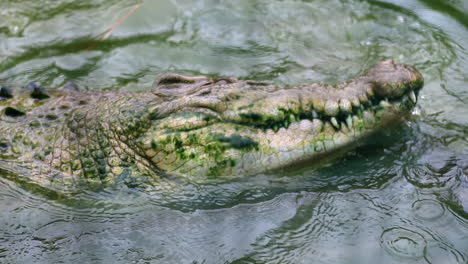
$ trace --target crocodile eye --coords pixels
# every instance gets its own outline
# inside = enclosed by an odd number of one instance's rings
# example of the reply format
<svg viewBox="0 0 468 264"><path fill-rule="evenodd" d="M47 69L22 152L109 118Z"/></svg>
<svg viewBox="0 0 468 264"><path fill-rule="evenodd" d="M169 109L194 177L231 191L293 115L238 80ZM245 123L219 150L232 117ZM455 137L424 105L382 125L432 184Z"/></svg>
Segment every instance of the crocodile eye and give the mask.
<svg viewBox="0 0 468 264"><path fill-rule="evenodd" d="M162 120L161 121L161 129L178 130L183 130L181 131L191 130L199 128L204 127L218 120L218 117L206 113L200 112L182 112L175 115Z"/></svg>
<svg viewBox="0 0 468 264"><path fill-rule="evenodd" d="M208 85L212 83L212 79L205 76L188 76L175 73L169 73L163 75L156 79L153 85L153 93L159 96L166 97L170 97L188 95L192 94L198 91L202 87Z"/></svg>

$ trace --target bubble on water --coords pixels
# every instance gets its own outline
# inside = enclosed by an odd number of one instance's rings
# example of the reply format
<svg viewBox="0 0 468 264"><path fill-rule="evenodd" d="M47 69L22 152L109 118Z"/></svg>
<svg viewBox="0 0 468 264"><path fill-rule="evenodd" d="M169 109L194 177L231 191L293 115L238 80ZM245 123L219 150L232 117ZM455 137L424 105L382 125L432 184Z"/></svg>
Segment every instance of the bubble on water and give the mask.
<svg viewBox="0 0 468 264"><path fill-rule="evenodd" d="M432 221L437 219L444 215L445 211L445 209L441 203L435 200L426 199L422 199L422 200L415 201L412 206L412 209L416 217L419 219L427 221Z"/></svg>
<svg viewBox="0 0 468 264"><path fill-rule="evenodd" d="M416 108L413 109L412 114L413 115L417 115L417 116L421 115L421 110L420 109L416 107Z"/></svg>
<svg viewBox="0 0 468 264"><path fill-rule="evenodd" d="M387 229L382 233L380 242L382 246L391 256L399 258L408 259L418 259L424 257L426 252L427 242L425 238L420 234L415 231L408 229L400 227L395 227L393 228Z"/></svg>

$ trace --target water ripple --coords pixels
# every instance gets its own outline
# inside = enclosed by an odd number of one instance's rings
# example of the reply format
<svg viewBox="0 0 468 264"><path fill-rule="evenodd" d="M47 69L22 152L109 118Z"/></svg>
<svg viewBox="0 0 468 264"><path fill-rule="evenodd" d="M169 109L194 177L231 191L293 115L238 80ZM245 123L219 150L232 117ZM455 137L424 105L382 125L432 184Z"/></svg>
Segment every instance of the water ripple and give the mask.
<svg viewBox="0 0 468 264"><path fill-rule="evenodd" d="M467 263L468 259L467 256L456 249L452 246L441 243L435 243L427 248L427 253L425 259L430 263L436 264L439 263L449 264L453 264L460 263L458 264Z"/></svg>
<svg viewBox="0 0 468 264"><path fill-rule="evenodd" d="M427 242L424 236L416 231L401 227L392 227L384 231L381 236L381 244L386 251L393 256L398 258L409 259L419 259L425 256L425 253L427 249Z"/></svg>
<svg viewBox="0 0 468 264"><path fill-rule="evenodd" d="M452 153L437 149L439 150L426 153L422 156L417 164L413 164L404 168L403 174L408 181L421 188L443 188L452 189L456 187L460 184L460 180L463 176L463 169L457 165L457 158Z"/></svg>
<svg viewBox="0 0 468 264"><path fill-rule="evenodd" d="M413 211L416 217L422 220L429 221L434 221L443 216L445 212L445 209L441 203L435 200L426 199L422 199L422 200L415 201L412 206Z"/></svg>

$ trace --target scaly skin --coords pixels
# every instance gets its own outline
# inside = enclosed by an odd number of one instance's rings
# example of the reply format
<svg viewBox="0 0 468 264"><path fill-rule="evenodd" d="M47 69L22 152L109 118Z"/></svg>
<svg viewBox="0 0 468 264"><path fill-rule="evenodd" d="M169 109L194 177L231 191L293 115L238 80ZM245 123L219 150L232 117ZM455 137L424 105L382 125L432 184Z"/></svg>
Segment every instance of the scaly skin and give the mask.
<svg viewBox="0 0 468 264"><path fill-rule="evenodd" d="M242 81L231 78L217 79L204 76L186 76L175 74L167 74L156 80L153 91L144 93L102 92L83 92L59 89L48 91L49 98L34 99L24 91L0 102L0 169L17 179L53 189L75 189L93 183L106 185L129 179L157 183L159 178L172 175L197 179L209 177L249 175L281 168L335 152L388 125L404 118L416 103L415 95L423 85L423 77L416 69L387 60L379 63L364 74L350 81L334 86L319 84L304 84L286 87L251 81Z"/></svg>

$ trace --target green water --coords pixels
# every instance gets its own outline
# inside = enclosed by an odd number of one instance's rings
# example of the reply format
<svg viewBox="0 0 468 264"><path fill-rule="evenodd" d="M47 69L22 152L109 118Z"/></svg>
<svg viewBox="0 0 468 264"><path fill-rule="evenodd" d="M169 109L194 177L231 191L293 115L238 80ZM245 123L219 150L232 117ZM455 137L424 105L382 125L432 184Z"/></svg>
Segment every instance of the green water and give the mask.
<svg viewBox="0 0 468 264"><path fill-rule="evenodd" d="M176 183L171 187L147 186L97 192L88 191L68 200L55 199L23 188L16 183L0 177L0 263L382 263L468 263L468 2L460 0L404 0L364 1L312 0L306 1L280 0L148 0L104 40L94 45L94 40L138 2L132 1L102 0L73 1L69 0L3 0L0 4L0 82L18 89L34 79L46 87L56 87L71 79L88 90L148 91L156 75L169 71L194 74L225 75L245 79L269 80L285 84L309 81L335 82L353 77L380 60L388 58L416 66L425 76L426 82L411 120L401 127L385 132L370 140L369 144L322 168L303 167L291 172L241 178L235 181L203 184Z"/></svg>

